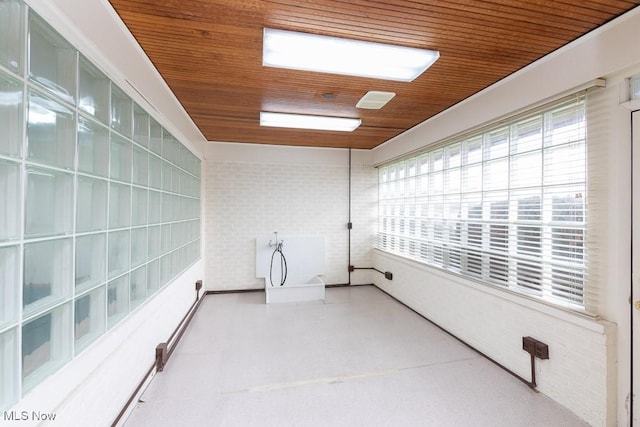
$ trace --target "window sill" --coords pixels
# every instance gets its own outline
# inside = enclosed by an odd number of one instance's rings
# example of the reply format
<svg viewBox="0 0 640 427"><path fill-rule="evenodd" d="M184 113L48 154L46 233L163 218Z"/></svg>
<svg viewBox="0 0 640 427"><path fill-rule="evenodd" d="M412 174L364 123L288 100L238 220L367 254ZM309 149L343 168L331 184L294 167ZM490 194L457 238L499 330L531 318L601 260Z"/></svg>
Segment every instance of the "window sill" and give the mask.
<svg viewBox="0 0 640 427"><path fill-rule="evenodd" d="M458 274L454 272L442 269L414 260L394 254L375 248L374 254L400 263L412 268L417 269L426 273L438 276L462 286L502 299L529 309L534 310L598 333L605 334L606 326L599 316L580 312L532 297L479 280ZM385 266L384 270L389 268Z"/></svg>

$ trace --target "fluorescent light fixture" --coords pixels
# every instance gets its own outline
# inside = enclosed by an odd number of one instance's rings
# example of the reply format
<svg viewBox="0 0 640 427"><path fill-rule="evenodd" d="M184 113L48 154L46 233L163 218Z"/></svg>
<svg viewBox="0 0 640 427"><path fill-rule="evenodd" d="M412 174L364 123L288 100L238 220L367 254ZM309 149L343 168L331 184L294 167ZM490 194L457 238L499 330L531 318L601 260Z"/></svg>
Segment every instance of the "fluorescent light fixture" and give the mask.
<svg viewBox="0 0 640 427"><path fill-rule="evenodd" d="M263 66L311 71L410 82L419 76L439 58L439 52L423 49L369 42L265 28L263 43Z"/></svg>
<svg viewBox="0 0 640 427"><path fill-rule="evenodd" d="M301 129L324 130L351 132L361 125L361 119L321 116L264 112L260 112L260 126L293 128Z"/></svg>

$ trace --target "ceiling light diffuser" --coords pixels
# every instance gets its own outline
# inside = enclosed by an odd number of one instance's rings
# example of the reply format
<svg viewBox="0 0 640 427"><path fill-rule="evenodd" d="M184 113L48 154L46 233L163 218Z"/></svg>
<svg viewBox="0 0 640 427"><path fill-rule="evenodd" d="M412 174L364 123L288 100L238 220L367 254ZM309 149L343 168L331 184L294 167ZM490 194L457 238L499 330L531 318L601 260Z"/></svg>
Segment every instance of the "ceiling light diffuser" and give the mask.
<svg viewBox="0 0 640 427"><path fill-rule="evenodd" d="M265 28L263 43L263 66L330 73L408 82L413 81L439 58L439 52L430 50L325 36Z"/></svg>
<svg viewBox="0 0 640 427"><path fill-rule="evenodd" d="M264 112L260 112L260 126L292 128L300 129L323 130L351 132L361 125L361 119L321 116Z"/></svg>

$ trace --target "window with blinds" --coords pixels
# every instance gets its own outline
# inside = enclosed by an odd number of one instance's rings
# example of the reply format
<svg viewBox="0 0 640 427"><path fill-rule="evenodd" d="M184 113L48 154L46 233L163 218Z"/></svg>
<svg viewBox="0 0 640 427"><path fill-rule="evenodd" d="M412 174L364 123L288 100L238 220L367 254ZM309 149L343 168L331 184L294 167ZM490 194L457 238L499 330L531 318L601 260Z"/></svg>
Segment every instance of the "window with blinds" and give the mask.
<svg viewBox="0 0 640 427"><path fill-rule="evenodd" d="M575 96L536 112L523 115L466 137L448 142L411 157L384 165L379 168L379 209L378 248L399 255L554 303L580 310L585 308L586 259L585 234L586 214L586 120L584 96Z"/></svg>

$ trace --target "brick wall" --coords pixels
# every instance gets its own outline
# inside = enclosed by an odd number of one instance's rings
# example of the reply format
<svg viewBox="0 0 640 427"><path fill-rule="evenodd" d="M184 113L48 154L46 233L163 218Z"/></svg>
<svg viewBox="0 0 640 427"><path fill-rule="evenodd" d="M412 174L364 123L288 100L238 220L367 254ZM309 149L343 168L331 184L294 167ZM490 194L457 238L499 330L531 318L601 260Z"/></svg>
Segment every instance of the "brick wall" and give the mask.
<svg viewBox="0 0 640 427"><path fill-rule="evenodd" d="M326 237L326 274L324 278L326 284L340 284L349 282L348 269L348 188L349 180L347 150L343 152L342 165L330 160L325 163L281 163L270 161L206 161L205 216L207 283L210 290L263 288L263 280L255 278L255 238L277 231L282 235L321 235ZM352 260L360 266L370 267L377 198L377 172L372 166L357 166L352 167L352 220L354 224L351 249ZM372 283L367 274L352 275L353 282ZM257 151L270 149L265 147L254 147Z"/></svg>

